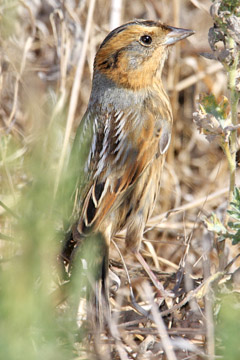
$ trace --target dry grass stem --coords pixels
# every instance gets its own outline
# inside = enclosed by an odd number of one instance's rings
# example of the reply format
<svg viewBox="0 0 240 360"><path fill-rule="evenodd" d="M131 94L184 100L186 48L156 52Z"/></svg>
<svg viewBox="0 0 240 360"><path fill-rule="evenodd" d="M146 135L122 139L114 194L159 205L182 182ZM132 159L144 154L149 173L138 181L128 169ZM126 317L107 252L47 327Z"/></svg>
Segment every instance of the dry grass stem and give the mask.
<svg viewBox="0 0 240 360"><path fill-rule="evenodd" d="M87 47L90 33L95 5L95 0L90 0L88 14L86 24L84 37L81 51L81 55L78 61L76 70L73 84L70 98L69 109L67 118L65 134L63 144L62 150L60 155L59 162L56 175L56 180L54 189L54 193L56 194L58 187L65 159L70 136L72 128L78 101L80 88L82 77L84 65L86 59Z"/></svg>
<svg viewBox="0 0 240 360"><path fill-rule="evenodd" d="M133 2L96 0L83 1L71 0L64 1L58 0L44 1L14 0L0 5L0 184L0 276L1 357L10 360L65 359L122 360L132 359L147 360L176 360L209 358L238 359L240 351L238 337L240 329L235 319L239 319L239 245L233 246L228 239L222 263L219 258L221 244L206 226L213 212L222 223L227 212L229 188L229 171L227 159L219 145L214 142L208 142L192 120L201 100L200 93L215 94L217 99L228 94L227 81L222 64L215 60L208 60L200 54L209 54L208 29L213 26L213 19L209 14L210 0L137 0ZM161 187L154 212L145 229L141 253L160 283L165 295L158 292L142 267L125 248L125 231L121 231L110 245L110 269L112 273L110 300L112 315L111 322L106 315L106 327L101 333L93 331L86 320L86 280L92 276L82 274L73 281L60 268L58 258L63 238L63 215L67 200L61 197L61 183L71 143L80 120L86 110L91 89L92 66L96 50L109 31L121 24L136 18L160 19L167 24L195 30L195 35L171 50L163 72L163 81L168 90L173 109L174 120L171 147L161 174ZM232 168L236 178L232 177L231 189L239 179L239 105L237 99L231 103L234 120L225 127L225 135L232 138L227 152L232 160ZM239 58L229 80L233 98L239 75ZM26 335L19 337L19 330ZM224 20L230 20L226 13Z"/></svg>

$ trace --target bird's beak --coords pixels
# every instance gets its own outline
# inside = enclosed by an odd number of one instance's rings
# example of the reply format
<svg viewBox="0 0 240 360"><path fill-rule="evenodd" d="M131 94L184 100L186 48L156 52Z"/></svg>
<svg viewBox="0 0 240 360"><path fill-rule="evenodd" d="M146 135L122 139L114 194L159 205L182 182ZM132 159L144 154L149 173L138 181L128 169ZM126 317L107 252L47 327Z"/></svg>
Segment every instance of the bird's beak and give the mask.
<svg viewBox="0 0 240 360"><path fill-rule="evenodd" d="M166 36L165 40L163 44L168 46L169 45L175 44L177 42L188 37L189 36L193 35L195 32L191 30L187 29L177 28L169 26L166 26L169 31L169 32Z"/></svg>

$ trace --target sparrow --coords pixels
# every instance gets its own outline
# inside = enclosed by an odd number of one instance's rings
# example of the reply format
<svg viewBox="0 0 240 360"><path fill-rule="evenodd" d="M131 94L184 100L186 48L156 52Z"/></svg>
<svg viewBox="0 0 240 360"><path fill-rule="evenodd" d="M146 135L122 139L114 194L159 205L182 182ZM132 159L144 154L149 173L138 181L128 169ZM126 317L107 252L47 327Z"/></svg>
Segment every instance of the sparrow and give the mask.
<svg viewBox="0 0 240 360"><path fill-rule="evenodd" d="M116 28L108 34L101 44L96 54L90 99L87 109L79 125L71 152L67 174L68 182L67 191L69 195L66 199L70 213L70 225L61 254L65 266L70 269L74 261L76 251L82 242L86 243L94 234L99 234L104 243L96 260L99 264L97 278L102 285L98 288L107 302L108 292L108 262L110 241L121 229L126 229L126 249L136 256L158 289L163 288L140 253L140 249L145 225L152 213L159 191L161 174L166 153L169 147L173 120L171 105L161 79L163 66L168 54L169 47L179 41L193 34L192 30L183 29L165 25L159 21L135 20ZM101 302L99 294L97 303Z"/></svg>

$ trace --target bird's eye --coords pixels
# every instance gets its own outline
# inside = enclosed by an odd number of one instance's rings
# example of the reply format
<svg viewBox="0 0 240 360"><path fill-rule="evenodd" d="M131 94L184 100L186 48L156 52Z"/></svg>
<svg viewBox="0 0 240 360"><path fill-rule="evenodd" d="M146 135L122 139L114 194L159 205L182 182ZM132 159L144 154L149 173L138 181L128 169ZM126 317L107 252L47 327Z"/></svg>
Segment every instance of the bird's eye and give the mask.
<svg viewBox="0 0 240 360"><path fill-rule="evenodd" d="M142 37L141 35L140 42L144 45L150 45L152 43L152 39L151 36L147 35L143 35Z"/></svg>

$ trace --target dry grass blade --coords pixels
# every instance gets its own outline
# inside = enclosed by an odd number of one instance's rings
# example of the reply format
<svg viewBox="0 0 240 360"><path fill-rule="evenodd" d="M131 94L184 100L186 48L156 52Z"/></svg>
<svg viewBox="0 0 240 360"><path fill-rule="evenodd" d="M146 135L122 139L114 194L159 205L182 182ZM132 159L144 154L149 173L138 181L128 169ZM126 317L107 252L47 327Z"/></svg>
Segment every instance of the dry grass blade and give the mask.
<svg viewBox="0 0 240 360"><path fill-rule="evenodd" d="M121 25L122 7L123 5L122 0L111 0L111 7L110 18L110 22L109 29L112 30L117 27Z"/></svg>
<svg viewBox="0 0 240 360"><path fill-rule="evenodd" d="M26 64L27 56L30 49L33 41L33 37L32 36L27 39L24 47L23 52L22 58L19 71L17 73L15 85L14 89L14 94L13 101L12 110L8 119L6 123L7 126L10 127L17 110L17 105L19 93L19 86Z"/></svg>
<svg viewBox="0 0 240 360"><path fill-rule="evenodd" d="M227 256L223 272L219 271L219 243L217 237L210 236L205 224L214 212L220 222L226 214L229 177L228 165L218 144L207 142L192 119L201 99L200 93L215 93L217 99L223 95L228 96L227 81L223 66L215 60L218 56L209 55L208 60L201 55L209 53L208 30L216 31L209 10L212 0L138 0L131 2L110 0L68 1L57 0L45 1L13 0L0 3L0 180L0 270L1 356L7 360L58 359L103 359L120 360L133 359L146 360L218 358L231 359L239 358L239 292L239 270L240 266L239 247L226 240ZM66 202L56 196L65 164L70 142L80 119L86 110L91 89L92 65L96 51L108 30L136 18L159 20L167 24L195 30L195 35L170 52L163 71L164 79L172 103L174 118L171 146L161 178L161 190L157 199L154 215L148 222L144 235L141 254L165 289L175 294L174 298L161 298L143 269L125 249L125 230L117 235L110 250L111 269L120 280L111 289L112 320L108 322L108 330L104 331L94 340L86 323L86 310L83 306L81 315L78 306L85 304L86 290L84 286L79 290L83 279L79 275L74 286L67 276L63 282L57 259L62 240L62 212ZM239 136L239 124L228 124L224 129L226 137ZM214 1L213 15L218 16L219 6L224 1ZM231 81L238 79L239 69L235 70ZM215 55L223 51L217 42ZM237 20L226 14L222 20ZM238 167L236 171L236 181L240 180ZM235 54L231 47L227 58ZM220 43L222 33L215 34ZM239 143L237 147L237 164L239 160ZM19 336L19 328L25 336Z"/></svg>
<svg viewBox="0 0 240 360"><path fill-rule="evenodd" d="M190 76L187 78L179 82L176 86L175 90L179 92L191 86L199 81L203 79L208 75L214 74L215 73L223 69L222 65L218 63L213 63L215 64L211 65L203 71L199 71L197 74Z"/></svg>
<svg viewBox="0 0 240 360"><path fill-rule="evenodd" d="M75 79L73 85L71 93L69 108L67 119L65 134L63 144L56 175L56 180L54 190L54 192L56 195L59 184L60 178L62 171L67 150L67 148L71 132L76 110L79 97L79 93L82 77L84 64L86 59L88 41L92 23L94 9L95 7L95 0L90 0L88 13L85 30L84 38L82 46L81 56L79 58L75 75Z"/></svg>
<svg viewBox="0 0 240 360"><path fill-rule="evenodd" d="M166 355L169 360L177 360L177 358L174 352L172 344L166 329L165 325L156 305L153 300L151 288L145 283L143 286L146 294L148 294L148 300L152 306L151 307L152 317L153 315L154 320L155 320L159 335L162 341L164 352L165 350Z"/></svg>
<svg viewBox="0 0 240 360"><path fill-rule="evenodd" d="M210 202L215 199L220 197L222 195L227 194L228 190L228 188L224 188L204 197L183 205L178 208L167 211L167 212L157 216L151 218L148 222L148 226L150 227L154 226L164 219L169 217L169 216L177 214L181 212L184 212L191 209L196 208L197 208L208 202Z"/></svg>

